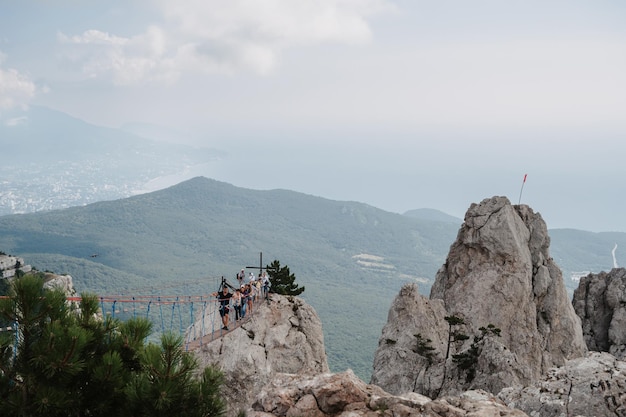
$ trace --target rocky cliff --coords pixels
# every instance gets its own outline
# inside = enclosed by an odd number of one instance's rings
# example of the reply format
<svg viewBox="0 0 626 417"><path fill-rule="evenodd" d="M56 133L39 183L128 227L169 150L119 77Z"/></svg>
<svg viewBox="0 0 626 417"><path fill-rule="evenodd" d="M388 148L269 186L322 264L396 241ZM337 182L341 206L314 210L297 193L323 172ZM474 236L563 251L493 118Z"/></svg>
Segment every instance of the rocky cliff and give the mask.
<svg viewBox="0 0 626 417"><path fill-rule="evenodd" d="M76 296L76 291L73 285L73 278L69 275L59 275L47 272L43 274L44 280L44 289L56 289L60 290L65 293L69 297Z"/></svg>
<svg viewBox="0 0 626 417"><path fill-rule="evenodd" d="M364 383L350 370L334 374L329 372L324 349L321 324L314 310L298 297L286 297L272 294L270 303L263 303L255 310L254 319L247 322L221 338L206 345L196 354L202 365L215 364L225 375L224 395L227 401L229 416L235 416L244 409L249 417L335 417L341 415L347 417L413 417L426 416L430 417L493 416L520 417L527 416L521 411L508 407L493 395L483 391L472 391L435 400L413 392L394 395L377 386Z"/></svg>
<svg viewBox="0 0 626 417"><path fill-rule="evenodd" d="M227 400L231 416L241 409L247 409L252 403L256 395L275 375L283 373L296 374L303 376L329 372L321 323L315 310L300 298L271 294L269 303L265 302L256 306L252 318L223 337L204 346L196 355L203 366L211 364L216 366L225 374L225 384L223 392Z"/></svg>
<svg viewBox="0 0 626 417"><path fill-rule="evenodd" d="M445 263L438 273L429 299L420 295L416 284L405 284L392 304L375 356L372 383L367 385L348 370L334 375L328 372L321 324L316 312L300 298L271 295L271 302L256 306L253 318L195 353L202 365L215 364L225 375L224 394L232 417L244 409L249 417L365 417L558 416L626 416L626 363L608 353L586 352L585 340L591 350L603 350L619 356L625 352L624 328L626 296L626 271L620 269L583 278L574 296L574 308L567 298L560 271L549 255L549 239L546 226L540 215L526 206L513 206L505 197L495 197L471 206ZM60 277L54 284L72 292L71 277ZM574 310L582 317L582 325Z"/></svg>
<svg viewBox="0 0 626 417"><path fill-rule="evenodd" d="M495 393L508 386L530 384L552 367L563 365L567 359L583 356L587 350L583 339L580 320L576 315L567 295L560 270L549 255L549 238L546 225L540 215L525 205L513 206L506 197L494 197L471 205L445 263L437 274L429 299L419 295L415 285L406 285L393 303L375 355L372 382L395 394L412 391L435 397L447 393L455 393L472 388L479 388Z"/></svg>
<svg viewBox="0 0 626 417"><path fill-rule="evenodd" d="M621 360L626 360L626 268L615 268L607 273L591 274L581 279L573 297L573 305L576 312L581 319L584 339L589 349L593 351L608 352Z"/></svg>
<svg viewBox="0 0 626 417"><path fill-rule="evenodd" d="M311 377L284 374L278 375L262 389L253 405L253 410L247 413L249 417L336 417L441 417L519 417L528 416L524 412L507 407L503 402L492 395L483 391L468 391L458 396L441 398L434 401L422 395L411 392L400 395L391 395L375 385L366 384L349 371L335 374L321 374Z"/></svg>
<svg viewBox="0 0 626 417"><path fill-rule="evenodd" d="M24 273L30 272L32 269L30 265L26 265L23 259L18 257L13 256L0 253L0 279L10 279L16 276L18 270Z"/></svg>
<svg viewBox="0 0 626 417"><path fill-rule="evenodd" d="M626 416L626 362L620 361L608 353L589 352L583 357L574 359L566 362L564 366L551 369L538 380L526 387L516 386L503 389L497 396L510 407L518 408L533 416L548 417L573 416L605 417Z"/></svg>
<svg viewBox="0 0 626 417"><path fill-rule="evenodd" d="M0 280L5 279L9 282L18 276L18 271L23 274L36 273L40 272L32 268L31 265L25 264L24 259L19 257L4 254L0 252ZM76 293L73 283L73 278L69 275L60 275L48 272L42 273L44 281L44 288L49 289L59 289L69 296L74 296Z"/></svg>

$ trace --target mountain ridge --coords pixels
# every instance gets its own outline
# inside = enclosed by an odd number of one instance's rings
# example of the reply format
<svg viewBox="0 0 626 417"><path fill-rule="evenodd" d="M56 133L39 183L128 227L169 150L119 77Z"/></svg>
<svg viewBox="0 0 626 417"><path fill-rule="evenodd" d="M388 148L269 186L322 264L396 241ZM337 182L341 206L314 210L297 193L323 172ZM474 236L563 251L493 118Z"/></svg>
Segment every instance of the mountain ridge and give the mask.
<svg viewBox="0 0 626 417"><path fill-rule="evenodd" d="M335 367L350 368L362 375L368 374L378 331L384 321L388 304L402 283L432 277L443 261L448 247L456 232L456 226L423 221L384 211L362 203L334 201L286 190L257 191L244 189L200 176L165 189L114 201L106 201L54 211L0 217L0 249L20 254L36 267L72 274L78 291L91 290L86 284L96 282L98 289L117 292L118 288L105 285L118 270L120 275L142 277L137 287L144 287L150 282L157 286L197 278L198 286L186 286L184 290L205 293L215 291L211 287L222 275L228 279L244 266L256 265L261 251L269 264L274 258L289 266L307 290L303 295L322 315L329 343L329 360ZM392 266L386 270L363 263L362 255L373 256L381 263ZM372 312L371 305L381 305ZM121 289L129 291L133 284ZM361 326L350 326L357 321Z"/></svg>
<svg viewBox="0 0 626 417"><path fill-rule="evenodd" d="M343 370L349 367L367 381L379 332L384 324L389 304L404 283L418 282L422 293L427 293L457 234L459 224L424 220L385 211L363 203L336 201L287 190L251 190L203 177L196 177L165 189L121 199L52 211L0 217L0 250L17 254L39 269L71 274L78 291L117 292L158 291L164 287L171 291L185 291L202 294L214 291L221 276L229 279L244 266L258 265L260 252L266 265L276 258L289 267L299 282L307 288L303 296L319 313L323 321L331 368ZM626 235L582 233L584 240L576 240L570 231L562 233L551 231L553 256L562 269L562 261L570 262L569 271L601 268L612 263L610 251L616 241L626 248ZM591 250L585 244L593 242Z"/></svg>
<svg viewBox="0 0 626 417"><path fill-rule="evenodd" d="M403 215L420 219L425 220L446 222L453 223L460 225L463 221L462 219L448 214L442 211L436 209L430 208L420 208L418 209L414 209L404 212Z"/></svg>

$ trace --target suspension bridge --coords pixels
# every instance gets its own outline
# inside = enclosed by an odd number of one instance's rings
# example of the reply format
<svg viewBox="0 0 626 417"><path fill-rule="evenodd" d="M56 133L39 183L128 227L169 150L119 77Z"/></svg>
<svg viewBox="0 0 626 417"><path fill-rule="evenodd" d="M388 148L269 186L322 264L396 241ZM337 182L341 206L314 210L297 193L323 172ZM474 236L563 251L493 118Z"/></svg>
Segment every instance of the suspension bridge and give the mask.
<svg viewBox="0 0 626 417"><path fill-rule="evenodd" d="M237 320L234 310L231 306L227 330L223 325L219 310L219 302L216 296L211 293L200 295L111 295L97 296L103 320L115 319L124 320L142 317L153 323L153 336L167 332L177 333L184 336L184 350L191 351L200 349L205 345L226 335L250 320L254 311L254 307ZM160 287L150 287L154 290L183 285L190 289L190 282ZM221 292L223 284L235 290L222 276L221 282L215 292ZM82 298L78 296L70 296L66 298L70 302L80 302ZM259 294L255 303L259 303L263 296ZM216 284L218 279L209 279ZM9 331L14 329L7 328L0 330ZM206 284L206 278L201 281ZM196 285L200 281L193 281Z"/></svg>
<svg viewBox="0 0 626 417"><path fill-rule="evenodd" d="M143 317L153 323L153 329L156 334L171 332L184 335L184 345L186 350L196 350L216 339L222 337L242 322L234 320L234 314L229 316L230 323L229 330L224 330L219 311L219 306L217 298L208 294L195 296L165 295L135 296L103 296L99 297L102 315L104 320L115 318L122 320L133 318ZM68 297L68 301L80 301L80 297Z"/></svg>

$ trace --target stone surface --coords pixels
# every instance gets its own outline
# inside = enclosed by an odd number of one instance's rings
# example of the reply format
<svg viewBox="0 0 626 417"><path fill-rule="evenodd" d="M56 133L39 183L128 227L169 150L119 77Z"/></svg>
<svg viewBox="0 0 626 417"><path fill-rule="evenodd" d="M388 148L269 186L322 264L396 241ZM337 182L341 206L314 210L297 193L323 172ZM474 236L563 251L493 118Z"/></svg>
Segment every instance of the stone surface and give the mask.
<svg viewBox="0 0 626 417"><path fill-rule="evenodd" d="M504 387L522 383L521 381L529 379L530 375L524 375L524 367L518 363L518 358L495 337L487 337L480 343L481 353L477 359L475 385L465 383L465 373L456 368L451 356L445 361L449 328L445 319L447 315L442 300L431 300L419 294L417 284L406 284L395 299L389 312L388 321L383 330L375 356L371 383L381 386L387 391L393 394L414 391L434 399L442 393L458 393L465 387L480 385L481 389L494 393L498 392ZM451 349L450 355L456 353L459 346L455 344ZM416 336L421 335L421 344ZM428 345L432 350L423 348Z"/></svg>
<svg viewBox="0 0 626 417"><path fill-rule="evenodd" d="M233 417L243 410L250 417L379 417L584 416L626 416L626 363L608 353L586 352L585 340L592 350L605 350L623 358L626 342L626 271L622 269L583 278L574 296L573 306L568 300L560 271L549 255L547 228L540 215L526 206L513 206L505 197L495 197L471 206L445 263L438 273L429 298L420 295L416 284L405 284L392 304L376 351L371 385L361 381L350 370L335 374L329 373L321 324L316 312L300 298L271 295L271 302L255 306L254 318L196 352L201 366L215 365L225 373L223 393L229 407L228 415ZM46 275L46 286L60 288L69 295L74 294L71 276ZM467 354L473 350L476 354L471 361L472 376L454 360L455 355ZM463 319L466 324L450 327L445 318L453 315ZM450 339L451 330L468 335L469 339L457 341ZM480 331L489 324L500 331L501 337Z"/></svg>
<svg viewBox="0 0 626 417"><path fill-rule="evenodd" d="M44 273L44 289L58 289L64 292L68 297L75 296L76 292L73 283L73 278L69 275L58 275L50 273Z"/></svg>
<svg viewBox="0 0 626 417"><path fill-rule="evenodd" d="M455 242L451 246L446 262L438 272L428 300L416 293L416 289L403 289L392 306L375 355L372 382L395 394L413 390L434 397L444 394L479 388L494 393L509 385L531 383L552 367L564 364L567 359L583 356L587 350L583 339L580 321L568 299L560 270L549 255L549 238L546 225L541 216L525 205L513 206L506 197L495 197L470 205ZM473 377L453 361L453 355L468 354L475 337L481 335L480 328L490 325L500 330L500 338L493 335L484 337L474 346L478 355L471 362ZM470 337L466 341L452 342L447 355L449 326L441 315L461 317L466 323L451 329ZM432 362L417 351L415 333L431 340Z"/></svg>
<svg viewBox="0 0 626 417"><path fill-rule="evenodd" d="M378 348L375 355L371 383L381 386L387 391L393 394L400 394L406 392L418 392L431 398L437 395L443 376L443 368L434 364L442 362L445 355L448 336L448 326L444 318L447 314L442 300L431 300L419 294L417 284L405 284L395 298L389 311L387 322L383 329ZM419 352L417 334L420 334L424 341L430 340L429 345L433 348L431 360Z"/></svg>
<svg viewBox="0 0 626 417"><path fill-rule="evenodd" d="M4 278L9 279L13 278L16 274L17 270L19 270L25 273L29 272L33 269L30 265L26 265L23 259L18 257L13 256L4 254L0 254L0 279Z"/></svg>
<svg viewBox="0 0 626 417"><path fill-rule="evenodd" d="M597 274L591 274L581 279L573 297L573 305L576 312L581 319L584 338L589 350L610 353L621 360L626 360L626 268L615 268L609 272L601 272Z"/></svg>
<svg viewBox="0 0 626 417"><path fill-rule="evenodd" d="M270 294L271 302L255 306L254 315L251 319L223 337L208 344L196 353L202 366L215 365L225 374L225 383L223 391L228 403L230 415L235 415L238 410L248 408L259 391L278 373L287 373L303 375L313 375L329 371L324 345L324 341L321 323L315 310L300 298Z"/></svg>
<svg viewBox="0 0 626 417"><path fill-rule="evenodd" d="M586 356L568 361L563 367L550 369L546 375L532 385L524 387L520 386L505 388L497 396L511 407L521 409L531 416L546 417L571 416L586 416L605 417L626 416L626 362L620 361L608 353L589 352Z"/></svg>
<svg viewBox="0 0 626 417"><path fill-rule="evenodd" d="M353 416L376 417L419 417L423 416L434 417L440 416L453 417L469 416L480 417L516 417L527 416L522 411L509 408L494 396L483 391L469 391L454 397L445 397L434 401L424 396L412 392L402 395L391 395L375 385L366 384L349 371L335 374L320 374L310 378L293 375L278 375L262 389L247 416L251 417L319 417L334 416L349 417Z"/></svg>

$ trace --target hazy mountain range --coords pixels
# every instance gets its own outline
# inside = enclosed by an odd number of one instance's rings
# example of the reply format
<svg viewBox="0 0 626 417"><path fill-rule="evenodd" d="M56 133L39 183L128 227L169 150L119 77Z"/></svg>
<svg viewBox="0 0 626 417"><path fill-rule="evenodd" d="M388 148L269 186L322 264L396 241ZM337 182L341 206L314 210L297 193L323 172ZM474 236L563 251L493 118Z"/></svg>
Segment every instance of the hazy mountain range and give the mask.
<svg viewBox="0 0 626 417"><path fill-rule="evenodd" d="M432 217L433 211L416 211L406 215L390 213L361 203L334 201L285 190L255 191L204 178L195 178L166 189L128 198L53 211L0 217L0 250L20 256L39 269L72 274L77 290L108 294L192 294L214 292L222 276L229 278L244 266L258 266L261 251L266 265L275 259L288 266L306 290L303 296L318 312L323 322L330 365L335 370L351 368L365 379L369 376L374 351L391 302L404 282L417 281L423 294L428 294L436 272L443 263L459 228L459 219L442 217L450 221L424 220L419 213ZM615 243L626 245L626 233L599 234L569 230L551 230L552 253L560 266L568 271L611 269L611 250ZM571 288L575 285L566 274L566 284Z"/></svg>
<svg viewBox="0 0 626 417"><path fill-rule="evenodd" d="M149 183L156 178L179 173L193 166L206 163L220 157L222 153L217 149L200 148L149 139L139 134L147 131L139 126L129 126L127 130L107 128L93 125L60 112L43 107L32 106L27 111L17 110L2 113L0 119L0 146L3 150L0 168L0 215L31 212L76 206L98 201L127 197L150 189Z"/></svg>
<svg viewBox="0 0 626 417"><path fill-rule="evenodd" d="M77 290L108 294L207 293L214 290L222 276L229 278L243 267L258 265L260 252L266 265L277 259L288 266L306 290L303 295L317 310L323 321L330 366L336 371L350 367L366 381L371 370L373 354L390 304L403 282L418 281L422 293L427 295L437 270L442 264L463 220L426 207L398 215L356 202L335 201L286 190L256 191L205 178L195 178L162 190L137 195L153 179L176 174L194 165L207 163L223 156L219 150L201 149L149 140L137 134L151 134L148 126L130 126L133 132L97 127L52 110L34 107L27 113L4 114L0 129L0 146L6 150L0 172L0 251L18 255L39 269L72 274ZM595 233L553 228L551 254L563 270L566 285L571 293L577 284L570 276L584 271L599 272L620 264L619 249L626 247L626 233Z"/></svg>

